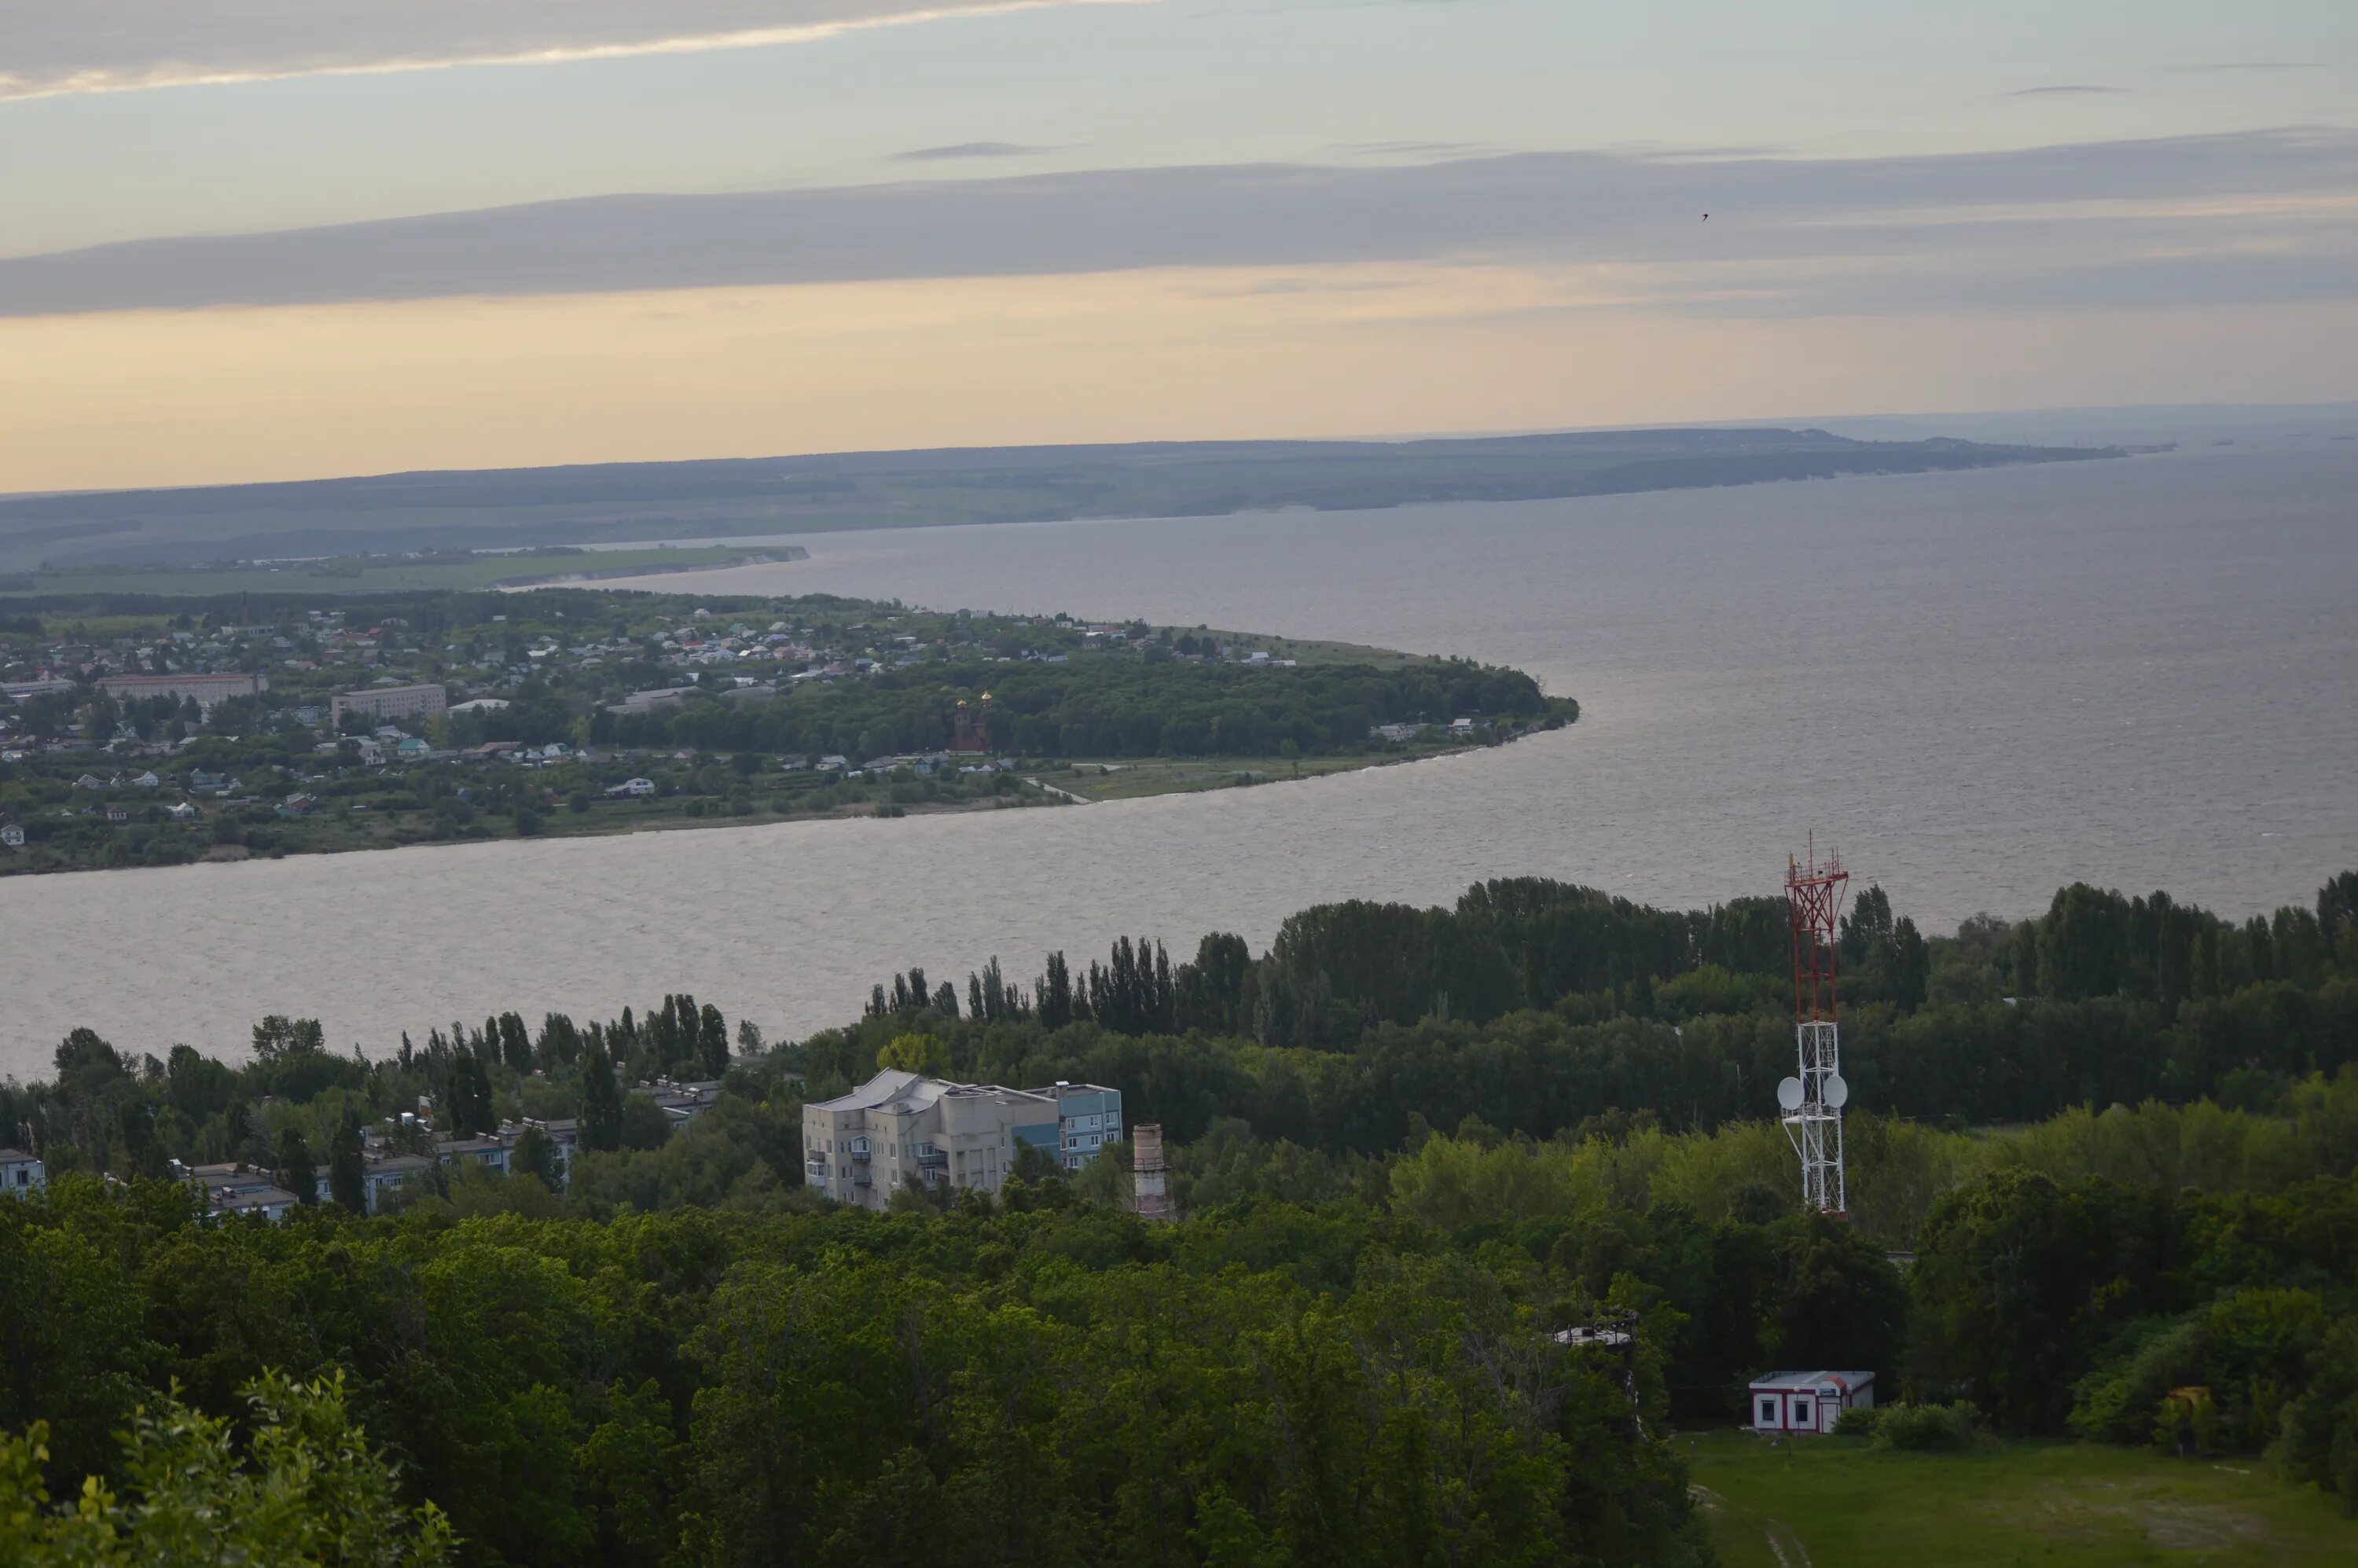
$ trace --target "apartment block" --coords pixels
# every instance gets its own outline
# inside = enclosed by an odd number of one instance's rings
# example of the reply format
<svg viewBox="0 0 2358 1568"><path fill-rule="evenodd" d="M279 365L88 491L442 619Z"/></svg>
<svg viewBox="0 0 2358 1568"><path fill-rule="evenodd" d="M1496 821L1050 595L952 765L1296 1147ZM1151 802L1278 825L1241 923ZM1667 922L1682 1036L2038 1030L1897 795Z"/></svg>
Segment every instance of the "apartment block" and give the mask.
<svg viewBox="0 0 2358 1568"><path fill-rule="evenodd" d="M384 721L440 714L447 709L447 693L442 684L422 684L373 687L335 695L331 704L331 721L339 726L347 713L353 713Z"/></svg>
<svg viewBox="0 0 2358 1568"><path fill-rule="evenodd" d="M886 1070L844 1097L805 1105L803 1126L806 1183L839 1201L882 1210L904 1184L946 1192L969 1190L996 1195L1012 1172L1019 1151L1028 1145L1071 1169L1078 1169L1120 1134L1120 1092L1098 1086L1063 1084L1033 1091L947 1082L901 1070Z"/></svg>
<svg viewBox="0 0 2358 1568"><path fill-rule="evenodd" d="M194 698L201 708L209 708L226 698L257 696L270 689L267 676L260 674L227 673L112 676L101 678L97 685L110 695L121 699L144 699L165 696L177 700Z"/></svg>

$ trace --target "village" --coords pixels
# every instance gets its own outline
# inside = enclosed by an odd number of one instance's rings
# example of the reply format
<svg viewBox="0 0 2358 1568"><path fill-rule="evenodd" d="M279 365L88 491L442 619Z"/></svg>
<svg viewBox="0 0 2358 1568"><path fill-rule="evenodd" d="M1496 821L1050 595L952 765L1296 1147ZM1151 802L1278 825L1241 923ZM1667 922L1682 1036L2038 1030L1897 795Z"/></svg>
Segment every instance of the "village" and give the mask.
<svg viewBox="0 0 2358 1568"><path fill-rule="evenodd" d="M291 605L266 619L243 597L231 610L138 600L143 614L0 617L0 874L217 860L473 839L714 825L749 816L840 816L1030 806L1247 784L1512 737L1519 726L1419 697L1412 715L1343 679L1363 665L1379 681L1431 667L1447 682L1511 676L1368 649L1079 619L931 611L836 599L741 600L556 589L518 594L403 594L380 604ZM1523 680L1529 722L1559 723ZM1303 709L1293 688L1319 692L1327 711ZM1157 757L1184 764L1106 776Z"/></svg>

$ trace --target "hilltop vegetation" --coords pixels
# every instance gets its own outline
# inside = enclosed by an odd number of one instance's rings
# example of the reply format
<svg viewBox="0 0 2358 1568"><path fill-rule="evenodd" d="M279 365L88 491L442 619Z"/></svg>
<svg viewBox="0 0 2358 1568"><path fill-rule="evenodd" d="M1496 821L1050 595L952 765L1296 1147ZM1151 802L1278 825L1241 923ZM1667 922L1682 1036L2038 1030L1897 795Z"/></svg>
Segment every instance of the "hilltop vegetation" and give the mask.
<svg viewBox="0 0 2358 1568"><path fill-rule="evenodd" d="M52 1489L111 1467L127 1410L177 1380L198 1414L230 1415L259 1378L345 1378L351 1416L402 1465L402 1505L446 1509L467 1562L525 1563L900 1560L954 1516L970 1553L992 1561L1705 1563L1673 1425L1725 1422L1764 1365L1867 1367L1935 1427L2198 1449L2358 1499L2358 873L2342 873L2308 906L2234 923L2170 899L2063 888L2042 916L1927 938L1870 888L1844 924L1853 1193L1849 1222L1796 1210L1791 1155L1761 1108L1790 1059L1780 912L1768 900L1677 913L1540 881L1483 884L1448 911L1341 904L1302 912L1263 954L1215 934L1186 962L1128 938L1084 967L1053 953L1029 985L990 961L958 984L902 972L846 1027L774 1047L690 997L609 1021L494 1016L371 1059L329 1052L315 1025L265 1020L251 1064L128 1058L84 1031L61 1044L54 1083L0 1089L0 1119L51 1162L50 1192L0 1207L0 1273L18 1336L0 1365L0 1429L49 1422ZM801 1184L800 1105L871 1075L886 1056L988 1082L1095 1081L1121 1088L1128 1125L1159 1120L1172 1139L1179 1224L1150 1227L1122 1210L1124 1148L1070 1175L1033 1161L991 1201L908 1188L885 1216L834 1207ZM159 1178L171 1157L285 1166L380 1128L424 1097L458 1132L522 1115L584 1117L584 1144L567 1182L438 1167L373 1218L316 1201L283 1225L200 1220L189 1193ZM632 1131L635 1084L722 1072L719 1098L677 1137ZM1637 1427L1613 1356L1547 1337L1608 1311L1636 1314Z"/></svg>

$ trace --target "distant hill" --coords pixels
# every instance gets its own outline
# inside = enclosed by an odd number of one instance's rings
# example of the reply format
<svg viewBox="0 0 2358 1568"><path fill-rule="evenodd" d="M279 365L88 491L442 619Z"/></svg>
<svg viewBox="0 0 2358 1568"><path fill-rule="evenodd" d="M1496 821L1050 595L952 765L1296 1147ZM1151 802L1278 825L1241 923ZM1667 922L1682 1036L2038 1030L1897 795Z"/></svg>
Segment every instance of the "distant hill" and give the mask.
<svg viewBox="0 0 2358 1568"><path fill-rule="evenodd" d="M1855 440L1817 429L1735 428L1624 431L1393 442L1260 441L968 449L414 473L318 481L20 497L0 501L0 568L194 562L810 532L873 527L1120 516L1193 515L1291 507L1341 511L1442 501L1531 499L2117 457L2119 449L1994 445L1942 438L1889 441Z"/></svg>

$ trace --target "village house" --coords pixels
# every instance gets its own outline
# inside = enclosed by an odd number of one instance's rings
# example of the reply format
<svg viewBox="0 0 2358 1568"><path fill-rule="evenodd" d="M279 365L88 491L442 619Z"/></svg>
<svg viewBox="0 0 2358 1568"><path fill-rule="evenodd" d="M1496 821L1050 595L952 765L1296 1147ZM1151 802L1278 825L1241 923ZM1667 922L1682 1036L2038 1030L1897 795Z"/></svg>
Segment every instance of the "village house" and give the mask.
<svg viewBox="0 0 2358 1568"><path fill-rule="evenodd" d="M1831 1434L1844 1409L1873 1409L1873 1371L1773 1371L1754 1379L1749 1387L1750 1426L1756 1433L1797 1435Z"/></svg>

